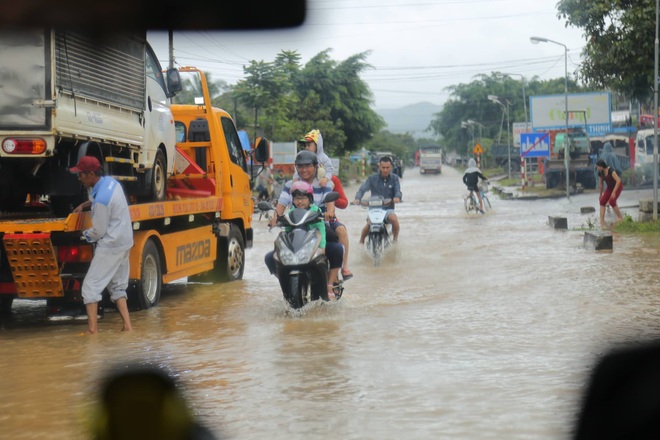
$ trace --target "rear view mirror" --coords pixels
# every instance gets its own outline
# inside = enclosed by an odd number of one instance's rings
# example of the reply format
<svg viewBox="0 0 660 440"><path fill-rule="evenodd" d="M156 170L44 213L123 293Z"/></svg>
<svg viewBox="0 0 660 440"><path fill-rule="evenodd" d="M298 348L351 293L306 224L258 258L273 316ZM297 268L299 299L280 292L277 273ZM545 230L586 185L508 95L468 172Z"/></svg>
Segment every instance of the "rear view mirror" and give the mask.
<svg viewBox="0 0 660 440"><path fill-rule="evenodd" d="M169 68L166 73L167 81L167 87L169 92L172 97L178 92L182 91L182 86L180 74L178 70L174 68Z"/></svg>
<svg viewBox="0 0 660 440"><path fill-rule="evenodd" d="M268 161L269 157L269 148L268 141L264 138L260 137L255 140L255 161L259 163L264 163Z"/></svg>
<svg viewBox="0 0 660 440"><path fill-rule="evenodd" d="M340 198L340 194L337 192L333 191L328 193L324 196L323 201L324 203L328 203L333 202L339 199Z"/></svg>

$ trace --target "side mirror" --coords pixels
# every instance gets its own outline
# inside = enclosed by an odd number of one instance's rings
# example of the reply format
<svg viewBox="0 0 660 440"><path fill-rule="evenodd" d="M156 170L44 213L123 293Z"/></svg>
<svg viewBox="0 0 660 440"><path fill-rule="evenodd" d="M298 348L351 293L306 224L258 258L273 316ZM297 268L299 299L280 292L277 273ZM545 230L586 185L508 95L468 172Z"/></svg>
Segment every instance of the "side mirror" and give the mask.
<svg viewBox="0 0 660 440"><path fill-rule="evenodd" d="M255 140L255 161L260 163L264 163L268 161L269 155L268 141L264 138L260 137Z"/></svg>
<svg viewBox="0 0 660 440"><path fill-rule="evenodd" d="M180 74L178 70L174 68L169 68L166 73L167 83L168 90L170 94L170 97L174 95L182 90L182 86Z"/></svg>
<svg viewBox="0 0 660 440"><path fill-rule="evenodd" d="M339 199L340 197L339 193L333 191L328 193L324 196L323 201L325 203L333 202Z"/></svg>
<svg viewBox="0 0 660 440"><path fill-rule="evenodd" d="M268 211L274 209L273 207L269 202L265 201L259 201L257 207L258 205L258 209L262 211Z"/></svg>

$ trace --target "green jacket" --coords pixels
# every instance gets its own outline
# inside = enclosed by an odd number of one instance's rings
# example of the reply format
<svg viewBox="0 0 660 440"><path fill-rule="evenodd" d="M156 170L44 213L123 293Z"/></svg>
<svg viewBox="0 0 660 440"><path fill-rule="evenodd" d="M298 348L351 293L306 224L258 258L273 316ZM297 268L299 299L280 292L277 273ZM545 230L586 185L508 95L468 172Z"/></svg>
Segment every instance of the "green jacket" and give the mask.
<svg viewBox="0 0 660 440"><path fill-rule="evenodd" d="M319 246L321 249L325 249L326 245L326 235L325 222L321 216L321 220L317 222L310 225L311 229L318 229L321 234L321 238ZM311 204L308 210L310 211L321 212L320 208L315 204ZM292 206L288 211L295 209L295 206ZM287 231L291 229L290 227L285 228Z"/></svg>

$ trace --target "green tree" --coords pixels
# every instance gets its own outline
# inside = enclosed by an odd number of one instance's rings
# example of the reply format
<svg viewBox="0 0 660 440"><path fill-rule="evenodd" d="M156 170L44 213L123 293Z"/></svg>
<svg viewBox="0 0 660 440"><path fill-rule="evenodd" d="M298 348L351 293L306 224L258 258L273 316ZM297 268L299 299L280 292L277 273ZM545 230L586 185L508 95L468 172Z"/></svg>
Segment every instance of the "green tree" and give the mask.
<svg viewBox="0 0 660 440"><path fill-rule="evenodd" d="M253 128L261 127L269 137L274 138L279 122L287 119L290 106L294 100L291 78L287 73L287 68L283 66L281 62L268 63L263 61L251 61L249 65L244 67L246 79L239 81L233 90L233 95L240 103L253 110Z"/></svg>
<svg viewBox="0 0 660 440"><path fill-rule="evenodd" d="M347 152L356 151L385 124L381 117L371 109L372 95L368 86L358 75L369 66L365 63L367 52L355 55L340 63L331 59L329 55L330 49L326 49L315 56L303 68L296 84L296 89L301 103L295 116L302 134L315 127L320 130L329 149L335 155L342 156Z"/></svg>
<svg viewBox="0 0 660 440"><path fill-rule="evenodd" d="M566 20L568 24L583 30L587 41L582 53L582 62L579 72L580 80L589 86L601 89L607 89L623 93L642 102L648 101L653 92L654 61L655 5L654 0L561 0L558 4L559 17Z"/></svg>

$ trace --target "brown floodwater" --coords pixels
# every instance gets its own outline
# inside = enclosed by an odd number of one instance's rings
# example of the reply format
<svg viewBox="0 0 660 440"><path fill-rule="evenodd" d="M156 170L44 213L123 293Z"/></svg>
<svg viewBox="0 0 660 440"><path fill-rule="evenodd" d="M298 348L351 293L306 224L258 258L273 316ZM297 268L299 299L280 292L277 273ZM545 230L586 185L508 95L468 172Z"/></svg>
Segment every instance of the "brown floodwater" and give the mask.
<svg viewBox="0 0 660 440"><path fill-rule="evenodd" d="M265 220L255 222L255 246L248 250L244 280L227 285L181 284L166 289L157 308L133 313L134 333L121 333L118 314L106 312L97 337L82 336L85 322L46 322L44 302L16 301L11 319L3 321L0 333L0 437L15 439L85 439L99 384L110 367L135 363L161 366L175 375L199 420L223 437L235 439L562 439L569 438L589 371L598 357L611 347L660 335L660 298L657 286L660 236L615 234L613 252L599 252L583 248L584 227L597 216L580 214L580 207L597 205L596 194L537 201L501 200L491 193L492 211L482 216L467 215L463 208L461 173L446 166L440 176L420 176L417 169L407 169L402 182L405 202L397 206L401 224L400 241L377 268L357 242L367 211L351 206L339 216L349 229L351 240L350 264L355 277L346 283L344 297L336 303L315 303L294 314L283 300L276 279L268 274L262 256L271 249L278 230L268 231ZM631 207L650 192L624 190L620 205ZM570 230L557 232L547 225L548 216L566 216ZM351 185L346 189L351 197L358 187Z"/></svg>

